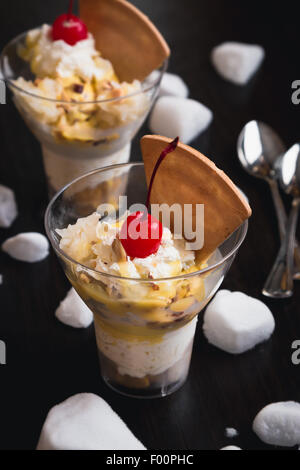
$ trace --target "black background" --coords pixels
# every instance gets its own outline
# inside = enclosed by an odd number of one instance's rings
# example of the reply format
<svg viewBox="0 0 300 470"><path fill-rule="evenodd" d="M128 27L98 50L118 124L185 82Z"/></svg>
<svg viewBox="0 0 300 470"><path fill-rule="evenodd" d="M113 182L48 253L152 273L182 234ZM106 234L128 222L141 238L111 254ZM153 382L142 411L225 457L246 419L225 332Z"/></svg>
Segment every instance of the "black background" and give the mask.
<svg viewBox="0 0 300 470"><path fill-rule="evenodd" d="M233 442L245 449L271 448L261 443L251 430L253 418L263 406L273 401L300 400L300 368L291 364L291 343L300 337L300 285L296 283L294 296L291 300L275 301L264 299L276 318L276 330L271 340L252 351L237 357L226 354L208 345L202 334L200 316L189 378L183 389L164 399L140 401L119 396L108 389L100 379L93 327L79 331L60 324L54 317L54 312L69 286L53 252L45 261L32 265L15 261L0 252L0 272L5 278L0 290L0 338L7 343L7 364L0 366L0 449L30 449L35 447L43 421L50 407L77 392L93 392L102 396L120 415L145 446L152 449L217 449ZM270 196L266 184L245 174L238 164L236 153L236 139L244 123L254 118L266 121L277 130L289 146L299 139L300 108L291 103L291 82L300 78L299 63L299 12L295 10L295 2L261 2L222 0L144 0L133 2L149 15L165 36L172 49L170 71L180 74L188 84L191 97L200 101L213 110L214 120L208 131L191 144L216 162L249 196L253 211L247 238L224 283L224 287L261 298L260 291L279 247L276 221ZM20 215L10 229L0 229L0 242L21 231L43 231L43 215L47 202L47 196L39 145L28 130L8 97L8 103L0 107L0 182L15 189ZM212 69L208 58L212 47L225 40L233 40L262 44L266 50L266 59L262 68L248 86L240 88L225 82ZM67 1L1 0L0 49L15 35L45 22L51 23L57 15L66 9ZM224 436L226 426L234 426L241 434L231 441ZM138 141L136 137L132 159L140 160ZM148 131L145 125L139 136Z"/></svg>

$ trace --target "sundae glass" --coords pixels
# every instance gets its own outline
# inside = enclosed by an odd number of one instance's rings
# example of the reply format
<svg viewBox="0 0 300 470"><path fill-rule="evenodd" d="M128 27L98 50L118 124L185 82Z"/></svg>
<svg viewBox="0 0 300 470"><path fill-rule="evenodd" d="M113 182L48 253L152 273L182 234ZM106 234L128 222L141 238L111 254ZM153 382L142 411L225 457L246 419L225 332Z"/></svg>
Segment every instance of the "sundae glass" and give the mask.
<svg viewBox="0 0 300 470"><path fill-rule="evenodd" d="M206 305L220 286L246 234L248 222L244 221L206 260L197 261L192 251L185 249L184 240L175 240L171 231L163 226L161 244L157 252L143 258L128 257L120 240L119 236L128 213L116 200L111 210L116 210L116 220L110 216L109 194L97 193L97 185L106 182L114 185L115 181L123 182L123 194L127 196L127 208L146 199L147 185L143 163L127 163L93 171L77 179L63 188L51 201L46 212L45 223L48 236L68 278L78 293L93 312L96 337L102 376L107 385L119 393L135 397L163 397L173 392L183 385L188 374L198 314ZM74 199L74 195L84 191L89 188L90 199L82 204L80 199ZM105 216L100 208L106 209Z"/></svg>
<svg viewBox="0 0 300 470"><path fill-rule="evenodd" d="M157 94L160 82L167 65L167 57L157 65L158 74L150 74L142 79L125 80L118 77L113 64L96 49L94 37L87 29L84 23L70 12L57 18L52 26L47 24L22 34L14 39L3 49L1 57L1 68L2 74L13 95L14 103L31 131L41 143L44 166L49 188L49 194L52 195L76 177L93 169L110 165L129 162L131 142L145 119ZM75 32L71 32L70 26L74 26ZM103 191L107 192L108 188L104 186Z"/></svg>

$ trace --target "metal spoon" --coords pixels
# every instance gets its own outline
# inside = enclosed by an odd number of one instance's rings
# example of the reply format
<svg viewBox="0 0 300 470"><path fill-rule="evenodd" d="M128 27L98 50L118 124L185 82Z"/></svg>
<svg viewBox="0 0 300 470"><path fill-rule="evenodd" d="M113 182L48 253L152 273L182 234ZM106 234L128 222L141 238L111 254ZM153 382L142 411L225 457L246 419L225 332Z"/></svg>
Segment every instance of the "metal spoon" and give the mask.
<svg viewBox="0 0 300 470"><path fill-rule="evenodd" d="M285 298L290 297L293 293L293 257L296 231L300 201L300 144L294 144L280 159L279 180L282 187L285 192L293 196L292 208L288 220L285 237L282 242L280 250L263 290L263 294L275 298Z"/></svg>
<svg viewBox="0 0 300 470"><path fill-rule="evenodd" d="M253 120L247 123L242 130L239 136L237 144L237 150L239 159L244 169L253 176L264 179L270 186L277 217L281 243L283 241L286 231L287 217L283 203L279 192L277 180L276 167L276 163L278 159L286 150L285 146L278 135L274 131L271 127L262 122ZM300 254L297 242L296 241L294 259L294 279L300 279Z"/></svg>

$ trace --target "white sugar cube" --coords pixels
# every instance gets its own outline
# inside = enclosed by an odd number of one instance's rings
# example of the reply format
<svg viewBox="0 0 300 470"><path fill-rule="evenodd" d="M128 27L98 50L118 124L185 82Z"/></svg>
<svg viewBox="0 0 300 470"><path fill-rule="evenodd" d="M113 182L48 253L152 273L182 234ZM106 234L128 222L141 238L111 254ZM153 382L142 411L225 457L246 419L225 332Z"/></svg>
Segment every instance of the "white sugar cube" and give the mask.
<svg viewBox="0 0 300 470"><path fill-rule="evenodd" d="M17 207L14 192L9 188L0 184L0 227L5 228L9 228L17 216Z"/></svg>
<svg viewBox="0 0 300 470"><path fill-rule="evenodd" d="M261 410L256 417L253 423L253 429L254 431L262 441L268 444L279 446L292 447L300 444L300 403L292 401L288 401L286 402L279 402L268 405Z"/></svg>
<svg viewBox="0 0 300 470"><path fill-rule="evenodd" d="M203 327L204 333L209 342L219 348L229 353L235 354L239 354L251 349L258 344L269 339L273 332L275 327L275 322L272 313L264 303L259 300L246 295L240 292L221 291L220 290L206 309L204 316L204 323Z"/></svg>
<svg viewBox="0 0 300 470"><path fill-rule="evenodd" d="M32 232L28 232L26 233L21 233L17 235L6 240L2 245L2 250L17 260L31 263L40 261L47 257L49 253L49 243L46 237L40 233Z"/></svg>
<svg viewBox="0 0 300 470"><path fill-rule="evenodd" d="M238 436L238 432L235 428L229 427L228 426L225 430L225 434L227 438L233 438Z"/></svg>
<svg viewBox="0 0 300 470"><path fill-rule="evenodd" d="M253 45L235 42L225 42L213 49L211 56L212 63L222 77L238 85L245 85L251 78L259 68L265 56L265 51L260 45Z"/></svg>
<svg viewBox="0 0 300 470"><path fill-rule="evenodd" d="M242 450L242 449L236 446L225 446L227 447L223 447L223 448L219 450L230 450L228 451L235 450Z"/></svg>
<svg viewBox="0 0 300 470"><path fill-rule="evenodd" d="M37 450L146 450L142 444L132 433L121 419L103 399L91 393L82 393L73 396L51 409L48 414L42 429L37 448Z"/></svg>
<svg viewBox="0 0 300 470"><path fill-rule="evenodd" d="M179 76L175 74L169 73L165 73L162 78L160 85L159 96L176 96L184 98L188 98L189 91L187 86L183 79ZM157 80L160 74L158 70L151 73L150 80L153 81Z"/></svg>
<svg viewBox="0 0 300 470"><path fill-rule="evenodd" d="M212 120L213 116L212 111L199 102L194 100L171 96L163 96L157 100L150 117L149 126L153 133L163 135L170 138L180 137L180 141L184 143L189 143L208 127Z"/></svg>
<svg viewBox="0 0 300 470"><path fill-rule="evenodd" d="M55 313L55 316L63 323L67 325L71 326L75 328L86 328L92 323L93 319L93 315L90 309L86 305L76 292L74 288L71 288L65 298L60 304Z"/></svg>

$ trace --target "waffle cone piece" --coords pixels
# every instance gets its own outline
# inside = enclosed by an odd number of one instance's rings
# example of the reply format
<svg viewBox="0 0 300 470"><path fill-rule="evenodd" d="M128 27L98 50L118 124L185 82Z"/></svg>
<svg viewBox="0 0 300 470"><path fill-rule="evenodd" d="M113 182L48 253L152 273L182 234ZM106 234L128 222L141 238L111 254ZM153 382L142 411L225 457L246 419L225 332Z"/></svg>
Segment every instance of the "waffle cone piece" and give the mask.
<svg viewBox="0 0 300 470"><path fill-rule="evenodd" d="M193 227L196 227L196 204L204 204L204 246L197 253L197 259L204 262L245 220L251 216L251 208L236 186L224 172L217 168L213 162L196 150L180 142L175 150L164 158L156 174L152 187L150 204L166 204L170 205L180 204L184 215L183 204L192 204L193 210ZM145 168L147 184L149 184L154 167L159 156L166 146L170 143L171 139L156 135L146 135L141 140L141 147Z"/></svg>
<svg viewBox="0 0 300 470"><path fill-rule="evenodd" d="M120 80L123 81L131 82L135 79L142 81L154 70L161 66L165 59L169 58L170 52L169 47L160 33L147 16L127 1L123 0L80 0L80 16L87 26L88 30L94 35L97 49L102 53L102 57L111 61Z"/></svg>

